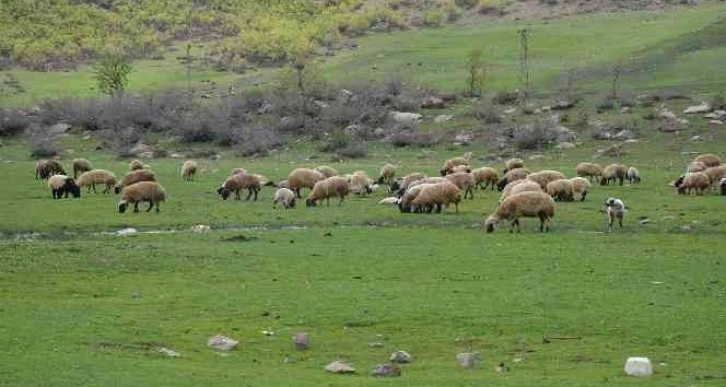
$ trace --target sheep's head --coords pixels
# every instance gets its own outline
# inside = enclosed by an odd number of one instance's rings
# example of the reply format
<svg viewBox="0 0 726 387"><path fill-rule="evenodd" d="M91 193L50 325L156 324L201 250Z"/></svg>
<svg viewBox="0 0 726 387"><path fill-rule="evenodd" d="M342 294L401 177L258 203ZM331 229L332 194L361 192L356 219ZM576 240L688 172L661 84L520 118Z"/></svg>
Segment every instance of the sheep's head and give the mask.
<svg viewBox="0 0 726 387"><path fill-rule="evenodd" d="M123 214L126 211L127 207L127 203L122 201L118 203L118 209L119 213Z"/></svg>
<svg viewBox="0 0 726 387"><path fill-rule="evenodd" d="M508 181L506 177L503 177L497 182L496 187L497 185L497 190L501 192L508 183Z"/></svg>
<svg viewBox="0 0 726 387"><path fill-rule="evenodd" d="M316 201L313 199L308 198L307 200L306 198L306 207L315 207L316 205Z"/></svg>
<svg viewBox="0 0 726 387"><path fill-rule="evenodd" d="M445 168L440 170L440 174L442 177L446 176L449 172L449 170Z"/></svg>
<svg viewBox="0 0 726 387"><path fill-rule="evenodd" d="M391 185L389 191L390 192L392 193L397 191L401 189L401 183L397 180L395 180Z"/></svg>
<svg viewBox="0 0 726 387"><path fill-rule="evenodd" d="M674 185L676 188L680 188L681 184L682 185L685 178L685 175L681 175L674 183Z"/></svg>
<svg viewBox="0 0 726 387"><path fill-rule="evenodd" d="M374 191L372 187L373 186L367 185L364 187L367 194L371 194Z"/></svg>
<svg viewBox="0 0 726 387"><path fill-rule="evenodd" d="M491 216L486 219L484 225L487 233L491 233L493 232L495 227L498 222L498 220L492 216Z"/></svg>
<svg viewBox="0 0 726 387"><path fill-rule="evenodd" d="M288 206L288 208L294 208L296 203L296 199L294 197L290 202Z"/></svg>
<svg viewBox="0 0 726 387"><path fill-rule="evenodd" d="M231 194L231 190L223 186L217 189L217 193L220 195L223 200L226 200Z"/></svg>
<svg viewBox="0 0 726 387"><path fill-rule="evenodd" d="M378 184L383 184L384 182L385 177L382 175L380 176L379 177L376 182Z"/></svg>
<svg viewBox="0 0 726 387"><path fill-rule="evenodd" d="M68 179L66 182L65 187L64 187L67 192L71 193L74 198L79 198L81 195L81 190L79 186L77 185L73 179Z"/></svg>
<svg viewBox="0 0 726 387"><path fill-rule="evenodd" d="M115 194L119 194L121 190L121 187L117 185L117 186L114 187L114 192Z"/></svg>

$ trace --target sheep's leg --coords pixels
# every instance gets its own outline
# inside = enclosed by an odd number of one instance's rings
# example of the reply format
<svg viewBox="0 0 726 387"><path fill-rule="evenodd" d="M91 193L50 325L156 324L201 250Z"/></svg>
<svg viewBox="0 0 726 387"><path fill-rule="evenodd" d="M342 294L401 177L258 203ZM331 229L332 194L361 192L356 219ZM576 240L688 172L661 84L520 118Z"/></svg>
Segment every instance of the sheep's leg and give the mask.
<svg viewBox="0 0 726 387"><path fill-rule="evenodd" d="M153 200L149 200L149 206L146 211L146 212L150 212L151 210L154 206L154 202Z"/></svg>
<svg viewBox="0 0 726 387"><path fill-rule="evenodd" d="M160 211L160 204L161 203L157 202L156 201L155 212L159 213Z"/></svg>
<svg viewBox="0 0 726 387"><path fill-rule="evenodd" d="M253 201L257 201L258 197L259 189L255 188L254 189L254 197Z"/></svg>
<svg viewBox="0 0 726 387"><path fill-rule="evenodd" d="M240 189L236 189L235 192L235 200L241 200Z"/></svg>
<svg viewBox="0 0 726 387"><path fill-rule="evenodd" d="M458 213L458 203L459 202L455 203L455 212Z"/></svg>
<svg viewBox="0 0 726 387"><path fill-rule="evenodd" d="M134 203L134 212L137 213L139 212L138 203L140 202L136 201Z"/></svg>
<svg viewBox="0 0 726 387"><path fill-rule="evenodd" d="M583 191L582 196L580 200L581 202L584 201L587 194L587 191Z"/></svg>
<svg viewBox="0 0 726 387"><path fill-rule="evenodd" d="M618 220L620 228L624 227L623 226L623 215L621 214L618 215Z"/></svg>

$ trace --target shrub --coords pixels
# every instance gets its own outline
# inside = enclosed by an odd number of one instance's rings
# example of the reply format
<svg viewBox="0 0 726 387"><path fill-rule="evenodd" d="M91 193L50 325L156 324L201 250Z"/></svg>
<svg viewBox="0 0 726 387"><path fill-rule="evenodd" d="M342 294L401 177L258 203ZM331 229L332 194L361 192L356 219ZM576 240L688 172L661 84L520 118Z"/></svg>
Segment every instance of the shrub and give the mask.
<svg viewBox="0 0 726 387"><path fill-rule="evenodd" d="M343 157L353 159L367 157L367 148L366 143L362 142L354 142L356 143L349 144L341 149L337 150L336 154Z"/></svg>
<svg viewBox="0 0 726 387"><path fill-rule="evenodd" d="M502 122L502 118L501 116L494 106L486 103L479 103L472 106L471 113L474 117L482 121L486 124L498 124Z"/></svg>
<svg viewBox="0 0 726 387"><path fill-rule="evenodd" d="M513 105L517 103L518 99L517 92L502 91L498 91L492 98L492 102L495 104L504 105Z"/></svg>
<svg viewBox="0 0 726 387"><path fill-rule="evenodd" d="M31 123L27 116L18 111L0 109L0 137L6 137L15 135L23 132Z"/></svg>
<svg viewBox="0 0 726 387"><path fill-rule="evenodd" d="M480 0L455 0L455 4L459 7L466 9L470 9L478 5L479 5Z"/></svg>
<svg viewBox="0 0 726 387"><path fill-rule="evenodd" d="M516 148L522 150L529 150L540 149L553 143L557 137L557 132L555 127L549 120L541 120L533 124L522 126L515 128L513 135L513 143Z"/></svg>
<svg viewBox="0 0 726 387"><path fill-rule="evenodd" d="M341 129L337 129L331 133L327 136L327 140L323 142L317 147L319 151L332 153L340 150L345 148L350 145L351 138L349 134L345 130Z"/></svg>
<svg viewBox="0 0 726 387"><path fill-rule="evenodd" d="M726 96L725 98L723 94L717 94L712 97L710 101L710 104L713 109L726 109Z"/></svg>
<svg viewBox="0 0 726 387"><path fill-rule="evenodd" d="M444 12L439 10L431 10L423 12L423 25L430 27L437 27L441 25L444 19Z"/></svg>
<svg viewBox="0 0 726 387"><path fill-rule="evenodd" d="M408 146L425 147L429 147L437 144L441 141L433 133L420 131L416 128L405 128L394 131L388 139L394 147L404 147Z"/></svg>
<svg viewBox="0 0 726 387"><path fill-rule="evenodd" d="M25 131L31 156L37 158L53 157L60 154L63 150L63 149L58 142L58 135L51 133L45 128L37 124L33 123L28 126Z"/></svg>
<svg viewBox="0 0 726 387"><path fill-rule="evenodd" d="M256 126L239 131L240 136L240 140L237 145L237 153L243 156L266 155L272 150L277 148L285 143L284 137L272 129L261 126Z"/></svg>
<svg viewBox="0 0 726 387"><path fill-rule="evenodd" d="M103 139L104 144L117 154L120 157L131 157L135 156L131 152L132 148L141 141L142 137L141 133L137 128L131 127L127 127L120 130L107 129L100 132L100 138Z"/></svg>

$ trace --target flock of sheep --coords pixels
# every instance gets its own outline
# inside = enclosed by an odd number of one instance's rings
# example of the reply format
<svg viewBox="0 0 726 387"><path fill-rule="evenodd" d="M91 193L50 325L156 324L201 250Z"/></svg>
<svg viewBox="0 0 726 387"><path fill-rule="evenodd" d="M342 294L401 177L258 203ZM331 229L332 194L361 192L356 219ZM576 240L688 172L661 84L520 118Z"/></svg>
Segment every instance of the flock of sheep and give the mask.
<svg viewBox="0 0 726 387"><path fill-rule="evenodd" d="M463 156L446 160L440 170L441 176L428 177L422 173L411 173L396 179L396 166L388 164L382 167L376 180L370 178L363 170L344 175L327 165L314 168L296 168L283 180L275 183L260 175L238 167L222 183L216 191L224 201L234 194L236 200L241 200L240 191L247 190L246 200L256 200L263 186L276 187L272 206L282 205L285 209L294 208L303 188L310 191L305 201L306 206L313 207L324 200L328 206L331 198L337 198L341 206L347 196L353 194L365 196L385 184L394 195L379 202L396 204L402 213L425 213L438 212L453 204L457 212L461 199L473 199L475 189L498 189L502 193L497 208L483 222L487 232L492 232L497 224L506 221L511 223L510 232L520 231L520 219L524 217L540 218L540 231L549 231L549 225L555 214L555 201L584 201L593 183L603 185L628 183L637 185L642 178L636 168L615 163L603 167L594 163L582 162L575 167L577 176L569 179L562 172L551 170L531 171L524 166L523 160L515 158L506 161L502 177L493 167L470 168L471 153ZM157 183L155 174L137 160L130 162L130 171L119 180L108 170L93 168L87 159L74 159L72 163L73 177L67 176L60 162L53 160L41 160L36 163L36 178L47 179L53 198L79 197L83 187L96 192L96 185L102 185L104 194L112 190L121 196L117 209L121 214L132 204L136 213L140 202L150 203L147 212L154 208L159 212L159 204L165 200L165 190ZM726 195L726 167L717 155L705 154L699 156L687 166L686 172L673 183L679 194L703 194L712 187L718 185L722 195ZM621 227L626 204L619 198L608 198L605 203L609 231L616 220ZM199 168L194 160L186 160L181 167L181 175L184 180L193 180Z"/></svg>

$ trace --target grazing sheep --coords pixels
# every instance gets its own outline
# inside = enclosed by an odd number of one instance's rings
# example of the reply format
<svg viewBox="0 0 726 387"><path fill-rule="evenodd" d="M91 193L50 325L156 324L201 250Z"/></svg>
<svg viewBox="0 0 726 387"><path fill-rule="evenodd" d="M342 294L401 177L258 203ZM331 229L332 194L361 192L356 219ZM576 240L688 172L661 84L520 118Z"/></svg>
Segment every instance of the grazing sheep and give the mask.
<svg viewBox="0 0 726 387"><path fill-rule="evenodd" d="M520 233L520 224L519 219L523 217L538 217L540 220L540 231L549 231L549 225L555 214L555 202L550 196L543 192L522 192L508 197L507 197L485 221L486 232L490 233L494 231L494 227L499 223L503 221L511 221L510 232L516 231Z"/></svg>
<svg viewBox="0 0 726 387"><path fill-rule="evenodd" d="M189 181L193 180L193 179L196 174L198 169L198 165L196 161L192 160L188 160L183 163L181 170L181 175L184 180Z"/></svg>
<svg viewBox="0 0 726 387"><path fill-rule="evenodd" d="M315 170L319 172L326 178L334 176L338 176L339 174L337 170L331 167L324 165L322 165L315 168Z"/></svg>
<svg viewBox="0 0 726 387"><path fill-rule="evenodd" d="M399 189L394 195L401 198L407 190L413 187L423 184L437 184L449 181L444 177L434 176L436 177L425 177L421 179L410 182L407 187Z"/></svg>
<svg viewBox="0 0 726 387"><path fill-rule="evenodd" d="M598 181L602 175L603 171L603 167L599 164L587 162L583 162L578 164L576 168L576 172L577 176L582 177L589 178L587 179Z"/></svg>
<svg viewBox="0 0 726 387"><path fill-rule="evenodd" d="M458 204L461 200L460 189L453 184L447 182L433 185L427 185L421 188L417 196L412 200L411 204L413 208L419 208L423 211L430 213L435 208L437 213L441 212L443 206L447 206L453 203L455 207L458 214Z"/></svg>
<svg viewBox="0 0 726 387"><path fill-rule="evenodd" d="M637 168L630 166L632 167L629 167L626 173L626 178L631 185L634 184L639 184L641 181L641 179L639 171Z"/></svg>
<svg viewBox="0 0 726 387"><path fill-rule="evenodd" d="M470 199L473 199L473 192L475 185L475 181L474 177L471 173L463 172L457 172L450 174L445 177L448 181L455 185L460 189L464 191L464 199L466 199L468 194Z"/></svg>
<svg viewBox="0 0 726 387"><path fill-rule="evenodd" d="M471 171L471 169L469 165L458 165L453 167L451 173L470 173Z"/></svg>
<svg viewBox="0 0 726 387"><path fill-rule="evenodd" d="M497 171L490 167L482 167L473 170L471 172L474 177L476 186L482 189L486 189L489 185L491 188L493 190L498 180L498 176Z"/></svg>
<svg viewBox="0 0 726 387"><path fill-rule="evenodd" d="M346 175L349 186L350 192L364 197L368 194L373 192L372 185L373 181L367 175L365 171L356 171L351 175Z"/></svg>
<svg viewBox="0 0 726 387"><path fill-rule="evenodd" d="M707 166L701 162L692 162L688 164L686 171L686 173L701 172L705 171L707 168Z"/></svg>
<svg viewBox="0 0 726 387"><path fill-rule="evenodd" d="M61 164L55 160L40 160L36 162L36 179L40 178L46 180L54 175L67 175Z"/></svg>
<svg viewBox="0 0 726 387"><path fill-rule="evenodd" d="M139 202L148 202L149 206L145 212L149 212L154 207L156 207L156 213L160 212L160 202L165 201L166 194L164 189L157 183L153 181L141 181L125 187L122 192L121 199L118 204L118 209L119 213L124 213L130 203L134 205L134 212L139 212L138 205Z"/></svg>
<svg viewBox="0 0 726 387"><path fill-rule="evenodd" d="M619 185L622 186L627 174L627 169L624 165L620 164L610 164L604 168L600 181L600 185L605 186L610 184L610 182L615 183L616 180L619 181Z"/></svg>
<svg viewBox="0 0 726 387"><path fill-rule="evenodd" d="M423 188L427 186L434 185L430 183L423 183L425 184L420 184L409 187L405 191L401 196L398 202L399 211L403 213L409 213L413 211L411 203L418 195Z"/></svg>
<svg viewBox="0 0 726 387"><path fill-rule="evenodd" d="M707 168L703 173L704 173L708 176L710 183L715 185L716 183L720 182L721 179L726 177L726 165L720 165L722 166L711 167Z"/></svg>
<svg viewBox="0 0 726 387"><path fill-rule="evenodd" d="M441 176L444 176L453 172L453 168L458 165L469 165L469 159L462 157L455 157L445 161L440 171Z"/></svg>
<svg viewBox="0 0 726 387"><path fill-rule="evenodd" d="M502 192L499 202L500 203L504 201L507 198L522 192L544 192L539 184L539 183L530 180L525 179L511 182L511 187L508 183L509 190L506 190L507 186Z"/></svg>
<svg viewBox="0 0 726 387"><path fill-rule="evenodd" d="M281 188L276 190L274 197L273 204L273 208L276 208L277 203L281 203L285 209L294 208L296 201L295 195L293 191L287 188Z"/></svg>
<svg viewBox="0 0 726 387"><path fill-rule="evenodd" d="M123 188L132 184L143 181L156 181L156 178L153 172L143 169L139 169L141 170L136 170L126 173L122 178L116 185L114 189L115 194L119 194Z"/></svg>
<svg viewBox="0 0 726 387"><path fill-rule="evenodd" d="M139 170L144 169L144 165L143 164L140 160L136 159L135 159L130 162L129 167L131 171Z"/></svg>
<svg viewBox="0 0 726 387"><path fill-rule="evenodd" d="M52 197L55 199L61 199L62 195L67 199L70 192L74 198L80 197L81 193L80 187L75 183L74 179L68 176L59 174L54 175L49 177L47 182L47 186L51 188Z"/></svg>
<svg viewBox="0 0 726 387"><path fill-rule="evenodd" d="M317 205L317 201L324 199L326 200L326 205L329 206L329 199L336 196L340 198L339 206L342 205L345 198L350 192L350 186L346 178L338 176L333 176L320 181L315 184L306 201L306 207L313 207Z"/></svg>
<svg viewBox="0 0 726 387"><path fill-rule="evenodd" d="M224 201L233 193L235 194L235 200L241 200L240 191L242 189L248 189L248 194L245 200L249 200L252 195L254 194L253 202L257 200L258 194L262 187L261 182L258 176L254 174L235 174L226 178L220 187L216 191Z"/></svg>
<svg viewBox="0 0 726 387"><path fill-rule="evenodd" d="M676 186L678 194L686 194L690 195L693 189L697 195L702 195L711 186L711 182L708 176L705 172L696 172L680 176L674 185Z"/></svg>
<svg viewBox="0 0 726 387"><path fill-rule="evenodd" d="M547 184L545 192L551 196L555 201L574 201L573 185L571 180L563 179L558 180L552 181Z"/></svg>
<svg viewBox="0 0 726 387"><path fill-rule="evenodd" d="M507 184L514 181L519 180L525 179L531 173L528 169L522 168L515 168L507 171L501 179L497 183L497 190L502 191Z"/></svg>
<svg viewBox="0 0 726 387"><path fill-rule="evenodd" d="M703 163L706 167L715 167L721 165L721 161L720 157L714 154L702 154L704 155L700 155L693 160L695 162L699 162Z"/></svg>
<svg viewBox="0 0 726 387"><path fill-rule="evenodd" d="M72 159L73 178L76 179L80 173L86 172L92 170L93 168L91 164L87 159L81 158Z"/></svg>
<svg viewBox="0 0 726 387"><path fill-rule="evenodd" d="M617 219L620 227L623 228L623 219L625 211L625 205L623 201L619 199L610 197L605 202L606 207L606 211L608 218L608 232L612 232L612 225L615 219Z"/></svg>
<svg viewBox="0 0 726 387"><path fill-rule="evenodd" d="M290 187L296 194L296 198L301 198L301 188L307 188L312 189L317 182L325 179L325 176L321 173L315 170L307 168L295 168L288 176L288 180Z"/></svg>
<svg viewBox="0 0 726 387"><path fill-rule="evenodd" d="M511 158L505 162L505 168L503 171L504 174L513 169L520 168L524 168L524 162L522 159L518 158Z"/></svg>
<svg viewBox="0 0 726 387"><path fill-rule="evenodd" d="M76 182L81 187L88 187L88 191L89 193L92 189L95 194L97 192L95 186L97 184L102 184L106 187L103 191L104 194L108 193L117 182L115 174L107 170L99 169L95 169L90 171L85 172L80 175Z"/></svg>
<svg viewBox="0 0 726 387"><path fill-rule="evenodd" d="M580 201L584 201L586 196L587 196L588 190L591 186L589 180L582 177L576 177L569 179L572 183L573 191L573 195L580 193L581 195Z"/></svg>
<svg viewBox="0 0 726 387"><path fill-rule="evenodd" d="M565 179L565 175L560 172L556 171L548 170L543 170L527 175L526 179L537 182L544 191L548 183L556 180Z"/></svg>
<svg viewBox="0 0 726 387"><path fill-rule="evenodd" d="M393 193L396 192L401 192L408 188L412 182L417 181L421 179L426 178L426 175L421 173L416 172L408 174L401 178L394 180L390 187L389 192Z"/></svg>
<svg viewBox="0 0 726 387"><path fill-rule="evenodd" d="M379 172L379 176L377 180L377 184L386 184L391 185L393 184L396 171L396 167L392 164L388 163L381 168Z"/></svg>
<svg viewBox="0 0 726 387"><path fill-rule="evenodd" d="M719 184L720 186L720 192L722 196L726 196L726 178L722 178Z"/></svg>

